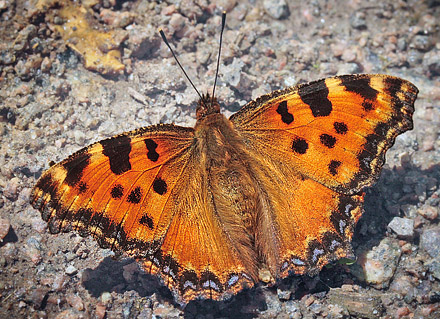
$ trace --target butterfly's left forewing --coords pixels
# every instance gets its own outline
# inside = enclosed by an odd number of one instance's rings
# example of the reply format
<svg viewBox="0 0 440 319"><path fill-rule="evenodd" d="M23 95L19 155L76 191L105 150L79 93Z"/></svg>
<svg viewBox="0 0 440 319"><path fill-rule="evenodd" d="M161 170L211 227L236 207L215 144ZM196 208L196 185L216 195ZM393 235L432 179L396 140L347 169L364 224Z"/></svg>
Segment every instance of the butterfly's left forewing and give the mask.
<svg viewBox="0 0 440 319"><path fill-rule="evenodd" d="M279 271L283 277L291 270L297 273L312 273L330 261L350 254L350 243L355 225L362 213L363 196L362 189L372 184L377 178L384 161L386 151L394 142L397 135L412 128L412 117L417 88L407 81L386 75L348 75L320 80L266 95L250 103L230 118L255 162L253 168L260 183L270 198L273 222L278 238Z"/></svg>

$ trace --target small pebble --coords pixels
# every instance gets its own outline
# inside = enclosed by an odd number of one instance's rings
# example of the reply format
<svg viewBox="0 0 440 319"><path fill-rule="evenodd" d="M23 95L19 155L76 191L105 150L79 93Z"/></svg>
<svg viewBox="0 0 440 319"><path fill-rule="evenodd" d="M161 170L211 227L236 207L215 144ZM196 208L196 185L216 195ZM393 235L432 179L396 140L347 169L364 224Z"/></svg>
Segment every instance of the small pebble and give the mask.
<svg viewBox="0 0 440 319"><path fill-rule="evenodd" d="M307 307L308 307L315 302L315 297L312 295L308 297L304 302L306 306Z"/></svg>
<svg viewBox="0 0 440 319"><path fill-rule="evenodd" d="M409 239L413 238L414 234L414 221L415 220L406 218L394 217L390 223L389 222L388 226L395 234L396 232L397 237L401 239Z"/></svg>
<svg viewBox="0 0 440 319"><path fill-rule="evenodd" d="M42 258L40 250L36 247L35 246L26 244L25 246L24 244L25 253L33 264L36 265L37 265L41 262Z"/></svg>
<svg viewBox="0 0 440 319"><path fill-rule="evenodd" d="M52 284L52 289L55 291L61 291L65 286L68 280L68 277L63 274L59 273L58 272L55 276L55 277Z"/></svg>
<svg viewBox="0 0 440 319"><path fill-rule="evenodd" d="M285 0L264 0L263 3L264 8L267 13L272 17L276 19L281 19L287 17L289 14L289 12L287 4Z"/></svg>
<svg viewBox="0 0 440 319"><path fill-rule="evenodd" d="M348 48L344 50L342 54L341 59L346 62L353 62L355 61L357 57L356 52L353 48Z"/></svg>
<svg viewBox="0 0 440 319"><path fill-rule="evenodd" d="M169 24L173 31L173 33L178 33L184 29L187 26L188 22L182 15L178 13L173 13L175 14L172 14Z"/></svg>
<svg viewBox="0 0 440 319"><path fill-rule="evenodd" d="M408 307L404 306L405 307L402 307L396 310L396 316L397 318L401 318L405 316L408 316L411 312Z"/></svg>
<svg viewBox="0 0 440 319"><path fill-rule="evenodd" d="M414 288L414 287L409 276L400 276L398 277L393 279L392 283L390 285L390 290L400 294L404 296Z"/></svg>
<svg viewBox="0 0 440 319"><path fill-rule="evenodd" d="M277 289L277 294L279 299L283 301L289 300L291 296L292 292L293 291L287 290Z"/></svg>
<svg viewBox="0 0 440 319"><path fill-rule="evenodd" d="M359 279L363 280L377 288L381 288L382 289L388 287L390 279L392 279L396 270L401 254L401 250L397 241L387 237L382 240L379 245L374 247L369 251L358 257L358 261L352 266L352 271Z"/></svg>
<svg viewBox="0 0 440 319"><path fill-rule="evenodd" d="M433 44L430 36L420 35L416 35L413 39L412 43L413 47L420 51L425 52L430 50L433 46Z"/></svg>
<svg viewBox="0 0 440 319"><path fill-rule="evenodd" d="M136 16L135 14L126 11L124 12L115 11L107 9L102 9L100 13L100 17L106 24L110 25L114 28L123 28L132 23Z"/></svg>
<svg viewBox="0 0 440 319"><path fill-rule="evenodd" d="M106 307L105 305L101 303L97 303L96 306L95 310L95 314L97 319L104 319L106 315Z"/></svg>
<svg viewBox="0 0 440 319"><path fill-rule="evenodd" d="M172 5L167 6L162 9L161 14L162 15L168 16L173 14L177 12L176 7L173 3Z"/></svg>
<svg viewBox="0 0 440 319"><path fill-rule="evenodd" d="M139 267L137 263L135 262L128 264L123 266L123 276L126 281L129 282L129 283L134 281L137 277L137 275L139 271Z"/></svg>
<svg viewBox="0 0 440 319"><path fill-rule="evenodd" d="M15 260L17 257L17 249L14 243L10 242L9 242L0 247L0 249L1 255L6 258L11 260Z"/></svg>
<svg viewBox="0 0 440 319"><path fill-rule="evenodd" d="M84 145L86 137L84 132L80 130L75 130L74 132L74 136L75 142L79 145Z"/></svg>
<svg viewBox="0 0 440 319"><path fill-rule="evenodd" d="M242 70L245 65L243 61L234 57L233 62L222 69L222 80L226 82L230 86L237 87L241 84Z"/></svg>
<svg viewBox="0 0 440 319"><path fill-rule="evenodd" d="M8 50L4 50L0 52L0 66L1 64L5 65L9 65L13 64L16 60L16 57L12 51Z"/></svg>
<svg viewBox="0 0 440 319"><path fill-rule="evenodd" d="M7 197L8 199L12 200L16 200L17 198L17 193L20 180L18 177L13 177L7 182L6 186L3 190L3 195Z"/></svg>
<svg viewBox="0 0 440 319"><path fill-rule="evenodd" d="M69 304L70 305L77 310L80 311L84 310L84 304L82 300L78 295L69 293L66 297L66 299Z"/></svg>
<svg viewBox="0 0 440 319"><path fill-rule="evenodd" d="M10 223L8 219L0 217L0 243L4 241L3 240L9 232L10 227Z"/></svg>
<svg viewBox="0 0 440 319"><path fill-rule="evenodd" d="M65 273L68 275L75 275L78 271L73 265L69 265L65 270Z"/></svg>
<svg viewBox="0 0 440 319"><path fill-rule="evenodd" d="M291 314L292 313L300 311L300 307L298 303L298 301L294 300L290 300L284 303L286 311L286 312Z"/></svg>
<svg viewBox="0 0 440 319"><path fill-rule="evenodd" d="M438 304L432 304L430 305L426 305L428 306L421 307L421 314L425 317L429 319L433 312L434 312L440 309Z"/></svg>
<svg viewBox="0 0 440 319"><path fill-rule="evenodd" d="M438 218L439 212L439 208L428 205L424 205L419 209L416 212L425 218L432 221Z"/></svg>
<svg viewBox="0 0 440 319"><path fill-rule="evenodd" d="M109 304L112 300L112 296L110 292L103 292L101 296L101 302L105 305Z"/></svg>
<svg viewBox="0 0 440 319"><path fill-rule="evenodd" d="M425 260L424 266L428 268L429 272L437 279L440 280L440 256L436 256L438 257L435 257L426 261Z"/></svg>
<svg viewBox="0 0 440 319"><path fill-rule="evenodd" d="M366 19L366 15L365 12L361 11L358 11L353 14L350 19L350 23L351 25L354 29L363 30L367 29Z"/></svg>
<svg viewBox="0 0 440 319"><path fill-rule="evenodd" d="M33 229L39 233L42 234L46 232L47 228L47 223L43 221L40 217L36 217L31 220L32 229Z"/></svg>
<svg viewBox="0 0 440 319"><path fill-rule="evenodd" d="M349 318L349 314L348 311L341 306L337 304L332 304L328 305L328 315L322 317L331 318Z"/></svg>
<svg viewBox="0 0 440 319"><path fill-rule="evenodd" d="M45 73L49 73L52 65L52 60L48 57L44 57L41 63L41 71Z"/></svg>
<svg viewBox="0 0 440 319"><path fill-rule="evenodd" d="M79 314L76 310L72 309L68 309L61 312L59 312L55 318L56 319L74 319L83 318L84 316Z"/></svg>
<svg viewBox="0 0 440 319"><path fill-rule="evenodd" d="M36 288L32 293L31 300L36 309L41 309L42 304L48 293L48 292L47 288Z"/></svg>
<svg viewBox="0 0 440 319"><path fill-rule="evenodd" d="M9 4L10 6L9 0L8 2L4 0L1 0L0 3L0 10L5 10L8 6Z"/></svg>
<svg viewBox="0 0 440 319"><path fill-rule="evenodd" d="M439 256L440 256L440 227L438 226L433 228L427 229L425 229L420 236L420 245L431 257L435 258Z"/></svg>

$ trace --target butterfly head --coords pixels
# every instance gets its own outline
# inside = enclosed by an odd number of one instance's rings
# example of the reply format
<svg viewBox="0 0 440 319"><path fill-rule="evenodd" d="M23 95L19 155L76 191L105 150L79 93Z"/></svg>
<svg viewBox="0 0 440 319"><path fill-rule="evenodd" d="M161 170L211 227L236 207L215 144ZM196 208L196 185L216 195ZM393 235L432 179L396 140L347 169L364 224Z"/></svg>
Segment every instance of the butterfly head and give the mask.
<svg viewBox="0 0 440 319"><path fill-rule="evenodd" d="M201 95L203 96L199 99L196 111L196 116L197 120L199 120L207 116L208 115L216 113L220 113L220 106L216 98L210 96L208 92L206 95Z"/></svg>

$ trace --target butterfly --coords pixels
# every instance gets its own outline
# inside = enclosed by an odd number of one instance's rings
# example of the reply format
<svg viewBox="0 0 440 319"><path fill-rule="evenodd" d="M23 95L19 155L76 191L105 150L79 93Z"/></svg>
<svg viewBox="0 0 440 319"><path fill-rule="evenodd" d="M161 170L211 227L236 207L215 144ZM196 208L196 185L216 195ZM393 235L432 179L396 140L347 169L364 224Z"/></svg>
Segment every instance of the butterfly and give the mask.
<svg viewBox="0 0 440 319"><path fill-rule="evenodd" d="M377 179L385 160L385 153L394 143L397 135L413 128L412 116L418 89L408 81L393 76L376 74L358 74L332 77L272 92L250 102L228 119L220 113L220 105L214 95L201 95L196 110L197 121L194 128L163 124L140 128L100 141L80 150L44 172L33 189L31 199L32 206L39 209L52 234L75 230L81 235L94 237L100 246L123 252L137 260L145 271L159 276L180 302L185 303L198 298L227 299L243 289L252 287L260 281L262 272L268 274L274 280L285 277L292 273L314 275L329 262L351 255L351 241L355 226L363 212L364 188L372 185Z"/></svg>

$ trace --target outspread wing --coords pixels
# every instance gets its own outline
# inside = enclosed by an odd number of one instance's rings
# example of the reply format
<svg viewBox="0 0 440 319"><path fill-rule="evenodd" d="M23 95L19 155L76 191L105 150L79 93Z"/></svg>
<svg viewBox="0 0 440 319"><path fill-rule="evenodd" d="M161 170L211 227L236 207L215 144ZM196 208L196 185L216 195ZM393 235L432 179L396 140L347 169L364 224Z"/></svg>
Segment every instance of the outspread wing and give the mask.
<svg viewBox="0 0 440 319"><path fill-rule="evenodd" d="M262 164L255 167L273 205L273 220L279 231L279 271L283 277L291 270L297 273L312 273L330 261L350 254L350 243L355 225L362 213L363 188L372 184L378 177L385 160L385 153L394 143L396 136L412 128L412 115L414 111L414 104L418 91L414 85L407 81L387 75L349 75L324 79L266 95L248 104L230 119L256 162Z"/></svg>
<svg viewBox="0 0 440 319"><path fill-rule="evenodd" d="M98 142L77 152L44 172L34 188L31 198L32 205L40 210L52 233L63 231L77 230L83 236L92 235L101 246L124 252L140 261L147 272L160 275L164 282L177 296L180 301L185 302L200 297L219 299L225 298L245 287L253 286L253 280L246 274L243 263L231 244L213 213L213 208L205 187L206 179L199 166L201 160L194 154L194 129L169 125L160 125L140 129Z"/></svg>

